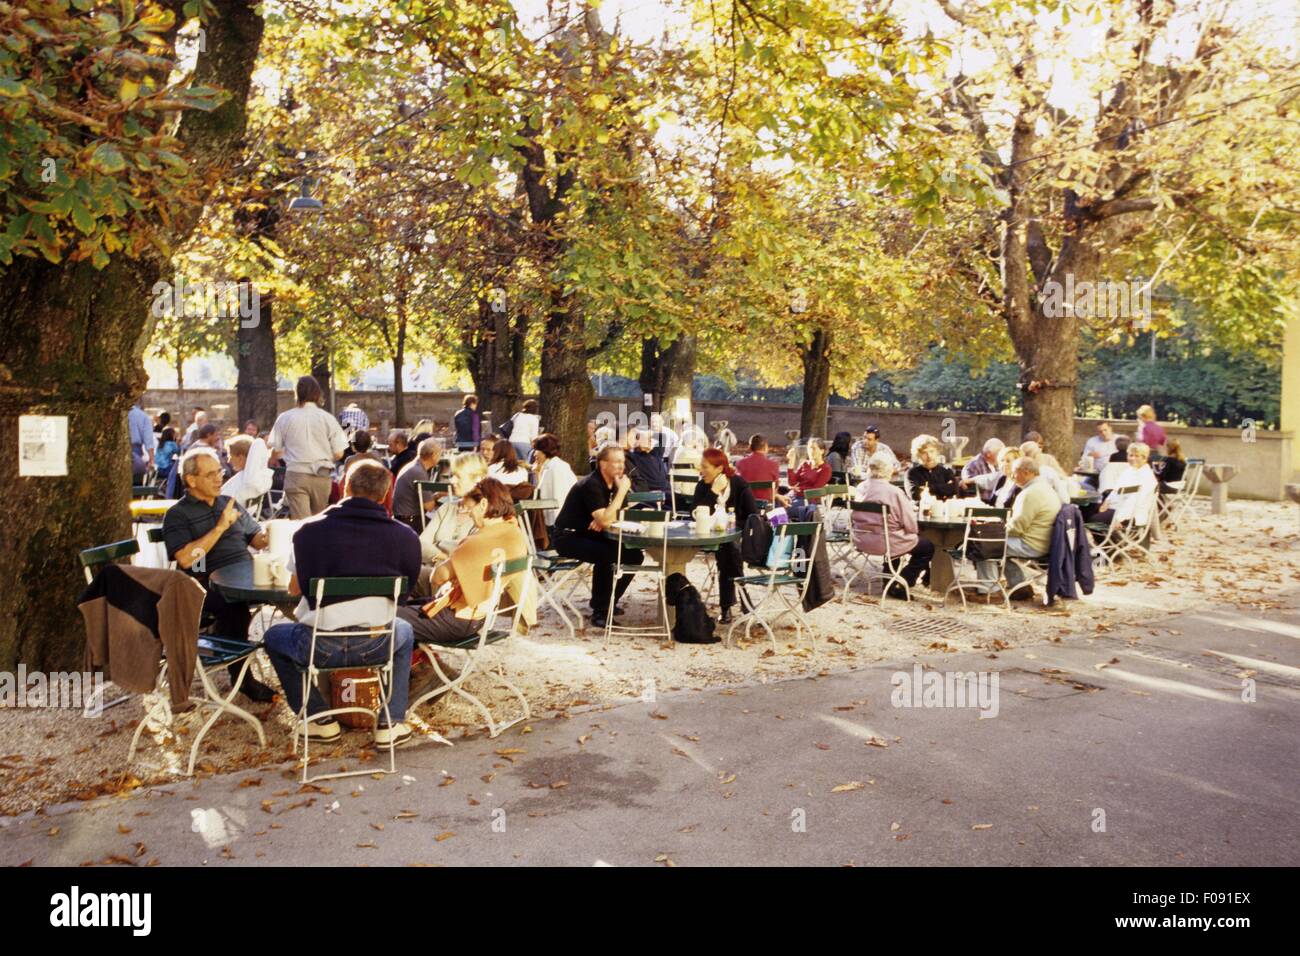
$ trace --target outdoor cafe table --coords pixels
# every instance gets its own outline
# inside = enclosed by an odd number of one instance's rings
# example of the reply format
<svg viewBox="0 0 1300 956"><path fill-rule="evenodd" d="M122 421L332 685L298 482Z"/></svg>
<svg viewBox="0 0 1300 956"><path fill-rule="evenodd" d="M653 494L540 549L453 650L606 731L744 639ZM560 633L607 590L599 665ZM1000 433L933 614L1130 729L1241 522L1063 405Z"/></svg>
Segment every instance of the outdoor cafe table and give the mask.
<svg viewBox="0 0 1300 956"><path fill-rule="evenodd" d="M253 563L251 559L247 561L241 561L213 570L209 576L209 583L228 604L271 605L291 620L298 600L289 594L287 588L274 585L254 585L253 580Z"/></svg>
<svg viewBox="0 0 1300 956"><path fill-rule="evenodd" d="M674 521L668 523L665 559L665 577L674 573L685 574L686 566L701 549L710 548L739 541L741 537L741 530L700 534L696 532L693 521ZM644 550L657 558L664 546L662 537L654 535L625 533L623 537L624 547ZM619 532L611 527L604 534L613 541L617 541ZM670 627L675 623L675 609L670 606L668 611Z"/></svg>
<svg viewBox="0 0 1300 956"><path fill-rule="evenodd" d="M966 524L964 520L917 519L920 536L934 544L935 550L931 562L929 576L929 586L932 591L942 596L955 579L955 570L946 549L959 547L963 541Z"/></svg>

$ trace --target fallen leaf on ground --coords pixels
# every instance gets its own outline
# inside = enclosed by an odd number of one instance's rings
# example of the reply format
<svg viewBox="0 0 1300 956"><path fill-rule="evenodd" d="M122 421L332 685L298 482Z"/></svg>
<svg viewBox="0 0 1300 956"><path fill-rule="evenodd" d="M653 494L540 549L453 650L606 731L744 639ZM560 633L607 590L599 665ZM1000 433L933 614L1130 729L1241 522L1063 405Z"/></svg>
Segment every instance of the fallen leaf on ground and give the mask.
<svg viewBox="0 0 1300 956"><path fill-rule="evenodd" d="M838 785L832 788L831 792L836 793L853 791L863 789L865 785L860 781L851 781L846 783Z"/></svg>

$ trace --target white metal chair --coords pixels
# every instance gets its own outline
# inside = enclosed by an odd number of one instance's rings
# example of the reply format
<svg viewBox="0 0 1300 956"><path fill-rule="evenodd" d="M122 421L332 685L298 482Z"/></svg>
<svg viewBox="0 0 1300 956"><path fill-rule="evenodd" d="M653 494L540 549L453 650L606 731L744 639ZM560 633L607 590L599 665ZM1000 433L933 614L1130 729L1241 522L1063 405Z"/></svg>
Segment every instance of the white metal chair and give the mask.
<svg viewBox="0 0 1300 956"><path fill-rule="evenodd" d="M604 634L605 647L614 634L631 636L640 635L660 636L665 643L672 640L667 608L666 591L668 537L666 533L669 512L637 509L633 511L623 510L620 521L614 526L618 532L616 556L611 592L607 599L608 603ZM649 576L655 580L659 601L659 622L654 625L614 625L615 593L623 574ZM626 528L625 522L630 520L657 528L636 534L638 537L653 537L659 546L634 549L656 559L656 563L623 564Z"/></svg>
<svg viewBox="0 0 1300 956"><path fill-rule="evenodd" d="M1002 582L1006 559L1006 527L1010 511L1004 508L969 508L962 543L959 549L948 549L955 571L954 580L944 592L945 607L949 596L955 589L961 598L963 610L968 606L966 589L990 584L987 580L980 578L976 561L992 561L995 565L995 574L992 584L1002 595L1005 610L1010 610L1009 594ZM967 560L976 571L974 578L964 578L961 573Z"/></svg>
<svg viewBox="0 0 1300 956"><path fill-rule="evenodd" d="M851 541L851 555L845 559L846 566L853 572L847 575L841 601L846 602L854 581L858 576L866 574L869 588L872 581L882 582L879 603L882 607L889 594L889 589L896 584L902 588L907 602L911 600L910 587L902 575L902 560L894 561L888 532L891 513L890 505L880 502L850 502L850 515L857 513L878 516L883 546L881 551L869 551L860 549ZM880 558L879 570L871 562L872 557ZM865 519L870 523L875 523L870 519Z"/></svg>
<svg viewBox="0 0 1300 956"><path fill-rule="evenodd" d="M266 746L265 732L259 719L232 702L259 645L240 638L198 634L197 670L204 693L202 697L187 693L190 702L199 708L211 708L213 712L195 736L190 751L186 774L192 776L201 744L206 734L221 716L228 714L238 717L251 725L256 731L261 748ZM137 726L128 749L128 766L133 760L144 730L150 721L158 716L170 727L173 723L167 674L167 662L163 659L155 682L154 705L147 709ZM81 551L79 556L88 584L93 582L95 571L104 565L139 553L138 540L130 539ZM232 680L231 689L223 694L212 681L212 676L219 670L226 670L231 664L241 664L237 677ZM198 632L202 611L199 619L194 622L194 631ZM134 695L128 695L113 702L115 704Z"/></svg>
<svg viewBox="0 0 1300 956"><path fill-rule="evenodd" d="M1094 568L1098 573L1109 572L1121 558L1135 559L1148 556L1151 538L1157 519L1157 493L1155 488L1145 492L1135 485L1115 490L1108 500L1116 513L1109 525L1102 522L1093 522L1087 526L1097 539L1094 545ZM1121 510L1129 512L1121 519Z"/></svg>
<svg viewBox="0 0 1300 956"><path fill-rule="evenodd" d="M1182 480L1168 483L1170 487L1175 489L1175 493L1159 499L1159 517L1162 527L1170 529L1178 528L1187 519L1199 516L1195 506L1203 473L1204 462L1200 460L1189 460Z"/></svg>
<svg viewBox="0 0 1300 956"><path fill-rule="evenodd" d="M559 508L559 501L533 498L515 502L516 520L525 537L532 561L531 570L535 577L538 590L538 603L549 605L557 614L570 633L571 638L576 637L574 620L578 629L586 630L587 619L571 601L569 595L577 581L582 562L561 557L552 551L538 551L529 522L529 512L552 510Z"/></svg>
<svg viewBox="0 0 1300 956"><path fill-rule="evenodd" d="M373 768L309 776L308 700L310 688L318 683L322 675L361 668L373 669L376 673L373 678L353 679L353 684L376 682L386 726L392 727L390 705L394 660L396 611L406 583L403 577L341 577L316 579L308 582L308 593L314 593L316 610L307 664L300 669L302 701L294 742L295 753L300 736L303 744L302 782L370 774L376 772ZM330 630L320 627L327 598L357 599L362 597L392 597L386 619L364 628ZM321 639L388 638L388 658L383 664L363 664L351 663L323 666L316 664L316 650ZM344 713L378 714L372 708L359 706L344 706L330 708L312 715L309 719L316 720ZM379 772L394 773L396 740L392 739L388 745L389 768Z"/></svg>
<svg viewBox="0 0 1300 956"><path fill-rule="evenodd" d="M817 651L813 629L806 616L802 603L812 577L813 559L821 540L823 525L821 521L786 522L777 527L774 542L777 554L784 555L788 548L790 556L782 558L763 571L735 578L742 611L727 630L726 643L730 642L736 627L744 623L746 640L750 639L753 627L757 624L769 635L774 651L777 647L773 626L784 617L793 617L796 628L796 642L802 639L804 628L808 629L810 646L815 655ZM805 552L798 547L799 538L808 538L808 547ZM769 604L778 612L769 618Z"/></svg>
<svg viewBox="0 0 1300 956"><path fill-rule="evenodd" d="M530 704L521 690L506 676L498 645L509 640L517 631L535 579L532 573L532 557L530 553L518 559L496 562L484 571L493 581L487 611L477 632L468 638L450 643L418 643L417 647L428 659L440 683L413 702L408 709L412 710L443 694L453 693L473 705L485 720L490 736L494 738L506 729L531 717ZM479 673L489 674L514 694L521 707L520 715L504 723L496 723L488 706L479 698L465 689L465 682ZM464 659L459 673L453 678L443 670L438 655L443 652L460 653ZM518 600L503 607L502 600L509 588L511 579L521 575ZM497 618L503 613L511 613L510 629L497 628ZM495 655L490 662L483 664L484 658Z"/></svg>

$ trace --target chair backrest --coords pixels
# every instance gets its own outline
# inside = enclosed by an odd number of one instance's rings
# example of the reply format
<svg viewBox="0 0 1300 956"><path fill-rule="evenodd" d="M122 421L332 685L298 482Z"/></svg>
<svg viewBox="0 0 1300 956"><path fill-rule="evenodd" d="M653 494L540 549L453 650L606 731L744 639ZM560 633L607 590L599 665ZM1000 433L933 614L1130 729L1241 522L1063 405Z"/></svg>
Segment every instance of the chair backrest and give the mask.
<svg viewBox="0 0 1300 956"><path fill-rule="evenodd" d="M83 567L87 583L92 583L94 574L94 569L108 563L139 554L139 543L135 538L121 540L105 545L85 549L79 552L79 559Z"/></svg>
<svg viewBox="0 0 1300 956"><path fill-rule="evenodd" d="M496 619L503 610L512 613L511 632L516 632L521 615L528 603L529 591L535 581L531 572L534 556L530 553L518 558L496 562L485 568L485 578L493 582L488 604L489 608L479 632L479 648L484 645L491 631L496 628ZM513 605L507 604L503 607L503 597L508 590L510 578L523 574L518 598Z"/></svg>
<svg viewBox="0 0 1300 956"><path fill-rule="evenodd" d="M775 505L774 496L776 483L773 481L752 481L747 483L751 491L755 492L754 497L756 505L761 511L769 509ZM760 490L772 491L773 495L769 497L759 497L757 493Z"/></svg>
<svg viewBox="0 0 1300 956"><path fill-rule="evenodd" d="M1002 508L981 507L969 509L966 516L966 523L963 535L963 552L972 540L981 543L980 551L983 559L998 560L1005 556L1005 547L1007 536L1006 526L1010 513L1010 509ZM985 545L995 545L1001 543L1002 556L994 557L988 553L990 549Z"/></svg>
<svg viewBox="0 0 1300 956"><path fill-rule="evenodd" d="M1127 467L1127 462L1109 462L1102 470L1098 477L1098 490L1104 492L1110 490L1114 485L1118 479L1118 475L1122 473Z"/></svg>
<svg viewBox="0 0 1300 956"><path fill-rule="evenodd" d="M1197 495L1202 477L1205 463L1203 459L1188 459L1187 466L1183 480L1183 484L1180 492L1184 497L1193 498Z"/></svg>
<svg viewBox="0 0 1300 956"><path fill-rule="evenodd" d="M349 577L315 578L308 581L306 593L314 595L316 613L313 626L313 643L316 636L355 636L357 632L328 630L321 627L322 611L326 606L324 602L328 598L342 598L353 599L365 597L381 597L391 599L387 620L368 625L372 634L382 631L392 631L400 596L406 588L406 578L400 577Z"/></svg>
<svg viewBox="0 0 1300 956"><path fill-rule="evenodd" d="M859 547L855 540L854 545L857 550L879 556L883 555L887 560L892 559L889 535L889 519L891 510L888 504L882 502L866 501L853 501L849 504L851 513L860 513L880 516L880 522L878 530L882 540L882 549L876 553ZM872 531L877 529L867 528Z"/></svg>
<svg viewBox="0 0 1300 956"><path fill-rule="evenodd" d="M661 491L646 491L644 492L630 492L625 496L625 501L630 504L641 504L646 503L663 504L665 497L665 493Z"/></svg>
<svg viewBox="0 0 1300 956"><path fill-rule="evenodd" d="M419 505L419 515L421 523L421 528L425 527L427 520L425 500L426 495L432 497L440 494L451 495L451 483L442 481L418 480L414 482L416 488Z"/></svg>

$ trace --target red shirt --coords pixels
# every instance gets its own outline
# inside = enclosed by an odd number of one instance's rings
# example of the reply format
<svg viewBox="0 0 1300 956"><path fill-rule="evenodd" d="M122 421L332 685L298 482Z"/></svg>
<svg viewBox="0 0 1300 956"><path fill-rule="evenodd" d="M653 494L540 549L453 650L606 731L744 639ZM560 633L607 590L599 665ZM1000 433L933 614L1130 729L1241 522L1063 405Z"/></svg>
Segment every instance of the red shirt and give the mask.
<svg viewBox="0 0 1300 956"><path fill-rule="evenodd" d="M832 473L832 469L829 463L825 462L819 467L814 467L810 461L804 461L789 479L790 490L801 493L811 489L822 488L829 483Z"/></svg>
<svg viewBox="0 0 1300 956"><path fill-rule="evenodd" d="M752 486L754 482L774 482L773 489L753 489L754 498L769 501L773 500L775 484L779 481L780 467L777 461L764 454L752 453L736 463L735 470L746 482Z"/></svg>

